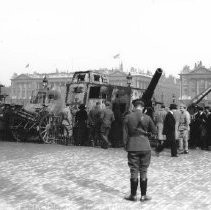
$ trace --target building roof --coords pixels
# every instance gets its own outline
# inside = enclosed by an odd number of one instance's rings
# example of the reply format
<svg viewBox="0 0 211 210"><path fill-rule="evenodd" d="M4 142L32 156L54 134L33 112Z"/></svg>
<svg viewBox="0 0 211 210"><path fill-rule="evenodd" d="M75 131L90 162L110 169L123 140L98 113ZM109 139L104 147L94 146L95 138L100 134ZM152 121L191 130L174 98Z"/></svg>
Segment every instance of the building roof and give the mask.
<svg viewBox="0 0 211 210"><path fill-rule="evenodd" d="M11 79L11 80L24 79L42 79L46 76L48 79L51 78L68 78L73 76L74 72L60 72L58 73L41 73L25 74L21 74L16 76Z"/></svg>
<svg viewBox="0 0 211 210"><path fill-rule="evenodd" d="M193 71L189 72L189 74L210 74L211 72L210 70L204 67L199 67L201 68L194 69Z"/></svg>
<svg viewBox="0 0 211 210"><path fill-rule="evenodd" d="M121 70L117 70L110 72L108 75L109 77L114 76L122 76L126 77L127 76L129 72L119 71ZM145 77L152 78L152 75L148 75L143 73L131 72L130 71L131 75L132 76L136 77L134 76L140 76Z"/></svg>
<svg viewBox="0 0 211 210"><path fill-rule="evenodd" d="M192 70L188 67L190 66L185 66L181 72L180 75L186 75L201 74L211 74L211 69L209 69L202 65L202 64L201 60L197 65L195 62L195 65L193 69Z"/></svg>

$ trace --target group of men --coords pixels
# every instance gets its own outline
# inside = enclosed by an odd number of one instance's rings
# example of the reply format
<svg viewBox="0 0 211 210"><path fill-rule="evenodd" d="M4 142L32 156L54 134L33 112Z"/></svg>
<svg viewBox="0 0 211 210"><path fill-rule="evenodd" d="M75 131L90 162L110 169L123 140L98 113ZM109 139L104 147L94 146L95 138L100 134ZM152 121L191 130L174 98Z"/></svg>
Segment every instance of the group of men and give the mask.
<svg viewBox="0 0 211 210"><path fill-rule="evenodd" d="M75 133L74 137L75 143L75 145L83 145L100 146L105 149L106 149L111 146L111 144L108 137L111 127L112 122L115 120L113 111L112 110L111 103L107 101L106 103L105 101L105 108L101 109L101 106L100 102L96 102L96 105L87 113L85 105L83 104L79 106L79 111L76 112L75 121Z"/></svg>
<svg viewBox="0 0 211 210"><path fill-rule="evenodd" d="M211 147L211 110L209 106L207 106L204 108L200 106L197 107L197 112L193 115L191 124L190 125L190 146L193 148L199 147L204 150L207 150L210 145Z"/></svg>
<svg viewBox="0 0 211 210"><path fill-rule="evenodd" d="M188 144L190 128L190 122L191 118L189 113L186 109L186 106L183 104L180 105L179 110L176 104L170 104L169 110L167 111L164 105L161 105L160 109L157 110L154 115L154 121L157 127L158 131L158 138L159 144L157 148L156 149L157 154L159 155L159 153L163 150L165 146L169 143L171 148L171 156L174 157L178 157L178 154L188 154L189 152L189 148ZM179 143L179 147L178 149L178 145Z"/></svg>
<svg viewBox="0 0 211 210"><path fill-rule="evenodd" d="M198 106L197 111L193 116L190 116L189 112L187 111L187 107L183 104L180 105L178 109L176 104L171 104L169 108L173 115L174 119L172 118L171 124L167 116L167 112L165 106L161 104L161 108L155 112L154 117L154 121L157 127L158 131L158 135L159 145L157 149L157 154L162 151L166 144L167 143L171 143L172 155L176 157L180 154L189 154L189 147L194 148L200 148L208 151L208 147L211 146L211 112L210 107L206 107ZM174 130L171 126L172 122L173 124L175 120L175 140L172 141L171 138L167 138L167 134L171 129ZM178 152L177 154L177 148L179 145ZM169 139L171 141L165 141Z"/></svg>

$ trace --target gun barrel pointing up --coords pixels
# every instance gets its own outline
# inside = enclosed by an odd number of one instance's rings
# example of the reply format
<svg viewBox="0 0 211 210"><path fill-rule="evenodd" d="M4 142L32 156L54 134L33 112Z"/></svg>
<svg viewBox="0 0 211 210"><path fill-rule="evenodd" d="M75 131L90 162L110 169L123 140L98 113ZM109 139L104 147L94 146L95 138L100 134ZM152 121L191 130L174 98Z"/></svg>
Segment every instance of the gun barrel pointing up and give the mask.
<svg viewBox="0 0 211 210"><path fill-rule="evenodd" d="M147 107L151 102L151 100L154 93L154 91L162 74L163 70L161 68L157 68L147 88L143 94L142 97L142 99L145 103Z"/></svg>

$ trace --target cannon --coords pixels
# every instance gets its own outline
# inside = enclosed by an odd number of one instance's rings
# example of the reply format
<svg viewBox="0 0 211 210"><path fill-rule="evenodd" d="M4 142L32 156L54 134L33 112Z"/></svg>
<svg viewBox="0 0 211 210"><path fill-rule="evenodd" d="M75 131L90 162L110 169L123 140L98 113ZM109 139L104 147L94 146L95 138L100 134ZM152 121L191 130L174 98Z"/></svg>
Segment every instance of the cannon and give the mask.
<svg viewBox="0 0 211 210"><path fill-rule="evenodd" d="M153 108L152 99L154 92L155 89L162 74L163 70L160 68L158 68L155 72L147 88L143 94L141 98L144 101L145 105L145 109L147 114L152 117L154 109L153 111Z"/></svg>
<svg viewBox="0 0 211 210"><path fill-rule="evenodd" d="M158 68L155 72L150 83L147 88L143 94L141 98L145 103L146 108L147 107L151 107L152 106L152 102L151 100L154 93L154 91L162 74L162 72L163 72L161 68Z"/></svg>
<svg viewBox="0 0 211 210"><path fill-rule="evenodd" d="M205 97L211 92L211 87L210 87L206 89L192 99L189 103L187 107L187 109L191 115L194 115L195 114L197 110L197 106L203 99Z"/></svg>

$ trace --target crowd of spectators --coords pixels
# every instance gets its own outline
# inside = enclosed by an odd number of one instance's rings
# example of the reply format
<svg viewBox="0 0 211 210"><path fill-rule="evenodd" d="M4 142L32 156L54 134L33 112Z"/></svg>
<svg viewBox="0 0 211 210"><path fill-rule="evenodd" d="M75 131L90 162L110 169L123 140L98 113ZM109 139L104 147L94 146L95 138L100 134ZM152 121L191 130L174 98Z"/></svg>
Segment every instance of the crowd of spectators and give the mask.
<svg viewBox="0 0 211 210"><path fill-rule="evenodd" d="M206 107L204 108L200 106L196 107L197 109L196 113L191 116L187 109L186 105L182 104L178 107L174 103L174 109L172 110L175 121L175 139L177 143L177 149L179 154L189 154L189 148L200 148L204 150L208 150L211 145L211 107ZM169 107L166 107L162 104L159 109L155 111L154 116L154 121L156 125L158 130L158 134L157 138L159 142L159 147L161 144L164 148L170 142L166 142L166 137L163 132L164 121L166 116L169 111Z"/></svg>
<svg viewBox="0 0 211 210"><path fill-rule="evenodd" d="M207 107L204 108L199 106L198 108L197 106L197 111L192 117L192 119L190 125L190 147L195 148L200 148L204 150L210 149L209 148L210 145L211 147L211 108L207 106Z"/></svg>

